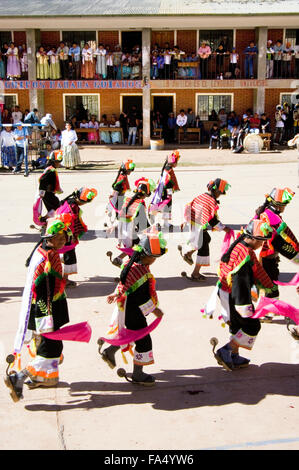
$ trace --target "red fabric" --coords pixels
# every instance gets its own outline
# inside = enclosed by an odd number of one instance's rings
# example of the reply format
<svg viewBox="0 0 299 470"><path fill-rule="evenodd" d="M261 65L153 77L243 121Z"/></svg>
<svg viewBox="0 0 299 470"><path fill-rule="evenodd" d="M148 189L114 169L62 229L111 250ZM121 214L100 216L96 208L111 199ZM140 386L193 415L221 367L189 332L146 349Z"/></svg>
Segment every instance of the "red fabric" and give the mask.
<svg viewBox="0 0 299 470"><path fill-rule="evenodd" d="M129 203L131 200L131 198L126 198L126 199L122 207L120 212L120 216L121 218L125 218L131 220L136 217L137 210L140 203L144 205L145 207L145 203L143 199L136 199L130 206L127 211L127 207Z"/></svg>
<svg viewBox="0 0 299 470"><path fill-rule="evenodd" d="M195 223L200 225L204 225L210 221L217 213L218 205L215 199L211 196L207 194L202 194L197 197L191 202L189 212L191 213L187 215L187 221L191 221Z"/></svg>

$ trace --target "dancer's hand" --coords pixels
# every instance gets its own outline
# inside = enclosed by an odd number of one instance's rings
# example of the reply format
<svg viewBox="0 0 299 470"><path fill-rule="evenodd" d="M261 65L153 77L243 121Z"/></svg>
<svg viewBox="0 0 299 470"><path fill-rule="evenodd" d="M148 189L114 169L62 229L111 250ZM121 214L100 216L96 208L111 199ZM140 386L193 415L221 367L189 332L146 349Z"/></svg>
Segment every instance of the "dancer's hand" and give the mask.
<svg viewBox="0 0 299 470"><path fill-rule="evenodd" d="M158 308L156 308L153 312L157 318L162 318L163 314L164 315L162 311Z"/></svg>
<svg viewBox="0 0 299 470"><path fill-rule="evenodd" d="M115 302L116 298L117 298L117 294L112 294L107 297L107 303L109 304L113 304L111 303Z"/></svg>

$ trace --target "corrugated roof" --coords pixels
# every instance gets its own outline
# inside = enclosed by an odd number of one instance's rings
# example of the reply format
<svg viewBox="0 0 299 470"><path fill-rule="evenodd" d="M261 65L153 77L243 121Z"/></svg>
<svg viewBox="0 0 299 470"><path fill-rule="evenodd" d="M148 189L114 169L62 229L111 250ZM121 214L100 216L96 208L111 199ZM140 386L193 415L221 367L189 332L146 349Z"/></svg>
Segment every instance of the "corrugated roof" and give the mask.
<svg viewBox="0 0 299 470"><path fill-rule="evenodd" d="M110 0L93 0L84 6L83 0L1 0L0 5L0 16L5 17L11 16L22 17L47 16L135 16L153 15L155 16L168 15L226 15L230 14L247 15L252 15L259 14L263 15L274 14L299 14L299 0L232 0L228 1L224 0L152 0L148 1L132 0L118 0L116 4Z"/></svg>

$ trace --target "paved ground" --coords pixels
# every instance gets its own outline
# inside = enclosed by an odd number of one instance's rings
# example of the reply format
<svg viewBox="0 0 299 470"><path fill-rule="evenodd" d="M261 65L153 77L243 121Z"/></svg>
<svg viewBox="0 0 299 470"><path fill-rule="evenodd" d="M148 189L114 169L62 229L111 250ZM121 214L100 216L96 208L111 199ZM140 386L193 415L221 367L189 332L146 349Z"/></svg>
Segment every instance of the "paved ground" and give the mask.
<svg viewBox="0 0 299 470"><path fill-rule="evenodd" d="M180 272L189 268L179 256L176 247L182 236L177 231L168 238L169 252L152 266L156 278L160 305L165 313L162 323L152 334L156 363L147 369L155 375L158 383L154 389L149 390L133 386L122 380L101 359L97 351L97 338L105 332L113 309L106 302L106 296L113 291L118 270L111 265L105 254L108 249L115 250L115 240L103 238L103 210L115 170L61 172L61 183L65 195L87 183L99 189L99 197L88 207L84 208L84 219L90 229L78 248L79 275L73 277L80 284L67 292L71 323L88 320L93 330L90 344L64 342L65 361L60 370L61 383L57 389L24 391L24 399L16 404L10 400L8 389L0 382L0 449L150 449L299 449L298 413L299 405L299 345L290 337L282 320L263 325L254 349L248 355L252 362L248 369L229 373L219 368L212 355L209 339L216 335L222 344L228 340L228 328L222 328L219 321L202 319L200 310L215 286L217 265L223 234L212 233L212 265L205 269L209 279L206 285L198 286L181 277ZM174 224L181 224L183 205L204 190L207 181L218 176L228 180L233 187L221 201L220 215L223 222L236 228L247 223L258 205L264 201L264 193L276 185L297 189L297 152L288 150L279 154L233 156L228 152L182 149L182 162L189 161L191 167L178 167L177 176L182 190L174 198ZM0 279L0 366L4 374L6 356L12 349L26 272L24 263L38 237L36 232L29 229L32 218L32 203L38 183L38 173L26 179L21 176L0 173L1 194ZM82 159L117 163L130 155L139 163L138 168L146 167L149 162L161 165L165 152L89 149L82 151ZM285 218L295 233L299 234L298 199L296 195L293 203L286 209ZM281 260L281 279L288 281L297 270L289 261ZM284 287L280 298L298 306L298 299L294 288ZM158 168L148 168L144 171L138 169L130 178L132 182L144 174L158 179ZM128 357L127 371L131 371L131 361ZM118 366L123 367L122 359L118 356ZM23 365L29 360L25 351ZM251 164L259 158L261 164Z"/></svg>

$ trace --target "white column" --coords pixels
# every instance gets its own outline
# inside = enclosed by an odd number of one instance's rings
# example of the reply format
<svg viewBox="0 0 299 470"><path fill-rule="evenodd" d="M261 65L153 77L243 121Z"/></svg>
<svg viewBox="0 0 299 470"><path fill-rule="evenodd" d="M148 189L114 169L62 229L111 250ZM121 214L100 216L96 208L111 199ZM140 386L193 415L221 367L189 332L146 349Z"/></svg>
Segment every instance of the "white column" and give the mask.
<svg viewBox="0 0 299 470"><path fill-rule="evenodd" d="M145 84L149 83L150 77L150 56L151 34L151 28L146 28L142 30L142 76L144 80L143 95L143 147L148 148L150 145L150 116L151 98L150 87Z"/></svg>
<svg viewBox="0 0 299 470"><path fill-rule="evenodd" d="M40 30L31 29L27 29L26 32L27 49L28 59L28 81L34 81L37 79L36 72L36 50L40 40ZM30 110L37 108L39 112L40 116L44 115L44 90L30 89L29 94Z"/></svg>

